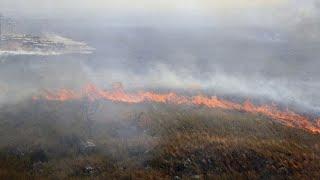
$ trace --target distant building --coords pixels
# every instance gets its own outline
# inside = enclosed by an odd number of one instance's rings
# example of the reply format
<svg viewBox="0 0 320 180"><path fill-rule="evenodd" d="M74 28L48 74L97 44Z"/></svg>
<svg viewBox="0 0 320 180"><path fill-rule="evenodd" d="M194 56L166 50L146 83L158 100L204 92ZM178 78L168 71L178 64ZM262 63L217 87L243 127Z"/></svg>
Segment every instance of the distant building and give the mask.
<svg viewBox="0 0 320 180"><path fill-rule="evenodd" d="M17 33L15 21L9 18L5 18L0 14L0 47L2 52L9 53L27 53L50 54L74 53L91 53L92 48L91 48L84 43L80 42L73 41L69 39L65 38L56 38L56 36L39 36L21 33Z"/></svg>
<svg viewBox="0 0 320 180"><path fill-rule="evenodd" d="M9 18L4 18L4 17L0 12L0 37L6 35L15 34L16 32L16 22Z"/></svg>
<svg viewBox="0 0 320 180"><path fill-rule="evenodd" d="M2 15L0 12L0 46L1 48L2 40Z"/></svg>

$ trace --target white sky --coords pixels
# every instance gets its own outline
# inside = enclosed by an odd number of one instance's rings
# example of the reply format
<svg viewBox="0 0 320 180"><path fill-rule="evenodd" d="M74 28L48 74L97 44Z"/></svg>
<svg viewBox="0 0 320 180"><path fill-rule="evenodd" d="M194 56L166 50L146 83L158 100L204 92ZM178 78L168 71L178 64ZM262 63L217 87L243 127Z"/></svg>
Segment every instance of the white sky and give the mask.
<svg viewBox="0 0 320 180"><path fill-rule="evenodd" d="M0 0L0 9L7 10L27 11L32 8L34 12L41 12L45 10L55 10L63 8L76 10L83 9L91 10L95 9L116 11L123 12L145 12L156 11L164 13L169 12L173 12L177 11L186 13L195 11L205 13L212 13L218 11L222 12L229 9L248 9L265 8L281 6L287 4L289 0Z"/></svg>
<svg viewBox="0 0 320 180"><path fill-rule="evenodd" d="M263 25L273 27L281 26L294 23L303 17L317 18L319 13L315 12L320 9L315 7L315 3L320 1L320 0L0 0L0 11L6 15L15 15L48 17L61 17L65 18L80 17L108 17L112 15L124 17L130 17L135 15L139 15L144 18L152 22L157 20L177 22L181 20L187 23L200 21L206 23L213 23L227 25Z"/></svg>

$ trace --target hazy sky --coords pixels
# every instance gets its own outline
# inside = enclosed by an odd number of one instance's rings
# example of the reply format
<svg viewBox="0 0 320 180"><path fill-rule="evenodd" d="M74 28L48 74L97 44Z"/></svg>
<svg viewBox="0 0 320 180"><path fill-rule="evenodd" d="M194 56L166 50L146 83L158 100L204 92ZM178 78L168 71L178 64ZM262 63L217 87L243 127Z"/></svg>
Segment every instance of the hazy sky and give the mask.
<svg viewBox="0 0 320 180"><path fill-rule="evenodd" d="M148 13L152 12L165 13L180 13L185 14L192 13L197 13L205 15L227 15L233 12L241 12L243 13L268 10L269 11L279 9L292 8L292 6L297 6L293 8L303 8L315 2L312 0L305 0L301 2L294 0L0 0L1 5L0 8L1 10L32 13L32 14L57 12L58 13L69 13L65 9L72 10L73 13L82 12L94 12L99 13L111 11L122 13ZM285 14L289 12L284 11L281 13Z"/></svg>
<svg viewBox="0 0 320 180"><path fill-rule="evenodd" d="M52 27L58 27L60 22L62 30L55 32L82 37L90 41L97 52L104 52L99 56L91 57L91 63L96 62L101 69L101 74L106 74L102 77L120 76L116 81L126 82L126 80L138 82L147 77L144 84L153 84L149 82L158 82L170 86L185 86L184 81L213 86L226 92L230 90L239 93L244 92L250 94L266 95L275 99L283 98L287 100L292 99L316 108L320 110L320 96L317 90L320 85L319 71L320 43L320 0L0 0L0 12L9 17L14 16L45 18L54 18L53 23L48 23ZM110 25L148 25L162 28L140 29L124 29L120 30L104 29ZM148 63L150 67L146 68L147 76L138 74L135 68ZM61 18L72 21L55 21L55 18ZM114 64L119 65L119 71L112 68ZM201 81L193 74L201 74ZM231 78L230 72L239 73ZM163 75L163 80L158 79L159 74ZM71 18L80 18L79 22ZM204 24L211 28L202 28ZM204 74L203 69L211 73ZM242 74L244 79L241 79L238 74ZM162 30L169 27L168 32ZM214 73L222 71L218 76ZM250 77L255 73L258 77ZM37 25L31 28L38 29ZM179 26L179 29L170 28ZM111 73L110 69L116 71ZM180 71L179 67L183 67Z"/></svg>
<svg viewBox="0 0 320 180"><path fill-rule="evenodd" d="M198 9L199 10L211 9L226 8L250 8L261 7L276 6L285 5L291 2L287 0L237 0L197 0L1 0L3 8L12 8L14 9L18 7L33 8L71 8L75 9L80 8L93 8L116 9L127 10L132 9L139 8L150 10L157 10L184 9L185 11Z"/></svg>
<svg viewBox="0 0 320 180"><path fill-rule="evenodd" d="M50 17L61 17L65 18L80 17L96 17L101 18L113 16L130 17L133 15L139 15L146 19L153 20L161 18L167 18L172 19L179 18L189 22L202 20L205 23L212 24L235 25L247 25L282 26L293 24L303 18L314 18L318 16L317 9L318 0L305 0L301 1L295 0L0 0L0 11L6 14L12 15L16 15Z"/></svg>

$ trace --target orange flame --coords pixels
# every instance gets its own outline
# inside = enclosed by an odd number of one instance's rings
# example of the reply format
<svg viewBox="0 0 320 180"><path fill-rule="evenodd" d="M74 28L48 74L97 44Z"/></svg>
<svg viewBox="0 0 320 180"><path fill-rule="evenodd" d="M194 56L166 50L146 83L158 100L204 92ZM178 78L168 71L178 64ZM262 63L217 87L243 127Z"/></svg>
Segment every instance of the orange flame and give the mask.
<svg viewBox="0 0 320 180"><path fill-rule="evenodd" d="M177 93L170 93L162 94L150 92L127 93L122 89L120 84L115 87L112 91L102 90L98 88L92 84L88 84L83 90L83 92L79 93L71 90L63 89L56 92L49 91L45 91L42 97L48 100L57 101L63 101L79 99L84 97L88 97L88 99L93 101L99 99L103 99L112 101L116 102L133 103L153 102L162 103L167 103L181 105L181 104L192 105L202 105L211 108L218 108L230 110L234 110L243 111L251 113L256 113L264 115L290 127L294 127L303 129L309 131L313 133L320 133L320 119L314 123L308 118L289 110L283 111L279 110L275 105L267 105L259 106L255 105L249 101L245 101L244 103L237 103L225 100L220 99L215 96L211 97L207 97L202 95L194 96L190 97L176 94ZM34 97L33 99L39 99Z"/></svg>

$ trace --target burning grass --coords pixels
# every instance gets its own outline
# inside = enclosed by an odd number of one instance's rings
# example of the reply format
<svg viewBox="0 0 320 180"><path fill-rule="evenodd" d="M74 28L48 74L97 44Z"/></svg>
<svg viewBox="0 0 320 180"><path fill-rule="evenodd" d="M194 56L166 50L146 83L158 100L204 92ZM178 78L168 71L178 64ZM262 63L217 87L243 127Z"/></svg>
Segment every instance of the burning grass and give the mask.
<svg viewBox="0 0 320 180"><path fill-rule="evenodd" d="M211 108L219 108L229 110L234 110L248 112L253 113L262 114L290 127L295 127L303 129L309 131L313 133L320 133L319 121L315 120L310 120L309 118L289 110L280 110L277 106L273 105L264 105L258 106L247 100L243 103L237 103L217 98L216 96L211 97L207 97L202 95L193 96L191 97L177 94L172 92L164 94L162 94L151 92L127 93L122 88L118 86L111 91L104 90L100 89L93 84L89 84L80 92L81 93L66 89L59 90L56 92L49 91L45 91L44 95L40 98L43 98L47 100L58 101L65 101L78 99L87 98L92 101L102 99L111 101L116 102L121 102L125 103L134 104L148 102L163 103L167 104L182 105L188 105L205 106ZM40 97L34 97L35 100Z"/></svg>
<svg viewBox="0 0 320 180"><path fill-rule="evenodd" d="M107 179L161 179L184 178L249 178L253 179L286 178L295 178L302 179L319 178L320 144L319 136L300 129L284 126L262 115L245 112L210 108L203 106L180 105L155 103L129 104L100 100L98 110L88 118L83 111L84 100L75 100L63 102L40 100L26 102L18 105L2 108L0 112L1 132L0 177L6 179L50 178L63 179ZM96 145L93 149L86 149L88 140ZM89 127L88 120L92 123Z"/></svg>

